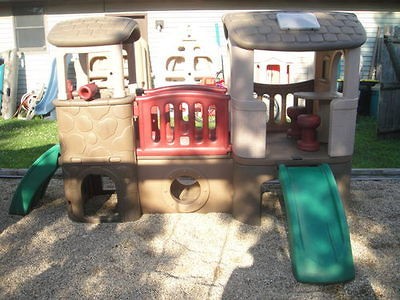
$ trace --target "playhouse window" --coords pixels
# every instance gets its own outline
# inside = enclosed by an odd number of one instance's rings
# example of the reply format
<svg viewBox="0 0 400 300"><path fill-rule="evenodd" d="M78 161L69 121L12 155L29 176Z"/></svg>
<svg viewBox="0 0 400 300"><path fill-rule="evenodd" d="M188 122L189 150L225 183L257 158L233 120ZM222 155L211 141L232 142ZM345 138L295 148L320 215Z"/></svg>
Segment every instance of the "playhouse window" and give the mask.
<svg viewBox="0 0 400 300"><path fill-rule="evenodd" d="M216 141L217 138L216 131L217 118L216 107L215 105L212 105L208 107L208 121L209 135L209 139L212 141Z"/></svg>
<svg viewBox="0 0 400 300"><path fill-rule="evenodd" d="M175 201L186 204L190 204L199 198L201 193L201 188L199 183L196 179L191 176L180 176L171 183L170 192Z"/></svg>
<svg viewBox="0 0 400 300"><path fill-rule="evenodd" d="M322 65L322 79L329 80L329 70L330 58L328 57L324 57Z"/></svg>
<svg viewBox="0 0 400 300"><path fill-rule="evenodd" d="M151 130L152 128L151 134L152 140L155 142L159 142L160 140L160 111L158 106L152 106L151 109L151 119L150 117L151 123Z"/></svg>
<svg viewBox="0 0 400 300"><path fill-rule="evenodd" d="M195 113L194 111L195 117L195 139L198 143L199 142L203 140L202 128L203 130L203 105L200 103L195 103Z"/></svg>
<svg viewBox="0 0 400 300"><path fill-rule="evenodd" d="M315 30L320 28L320 25L316 16L312 13L297 12L291 13L281 12L283 13L277 13L277 18L280 29L285 30L308 30L312 29Z"/></svg>
<svg viewBox="0 0 400 300"><path fill-rule="evenodd" d="M209 57L205 56L196 56L194 59L194 64L193 69L196 71L204 71L211 72L212 68L212 61Z"/></svg>
<svg viewBox="0 0 400 300"><path fill-rule="evenodd" d="M187 135L189 132L189 107L188 103L184 102L180 104L181 118L181 130L183 134Z"/></svg>
<svg viewBox="0 0 400 300"><path fill-rule="evenodd" d="M174 129L175 125L174 108L173 104L169 103L168 102L165 106L166 124L166 137L167 143L173 143L174 141Z"/></svg>
<svg viewBox="0 0 400 300"><path fill-rule="evenodd" d="M81 194L89 196L84 202L83 210L85 216L89 216L98 217L102 220L119 220L119 214L117 210L117 205L118 201L115 193L116 189L115 183L113 179L105 175L100 175L90 174L84 178L81 187ZM89 191L87 187L91 187Z"/></svg>
<svg viewBox="0 0 400 300"><path fill-rule="evenodd" d="M166 63L166 70L169 71L184 71L184 68L185 58L180 56L173 56L168 59Z"/></svg>
<svg viewBox="0 0 400 300"><path fill-rule="evenodd" d="M270 83L280 83L280 65L273 64L275 65L267 65L266 69L267 75L267 81Z"/></svg>

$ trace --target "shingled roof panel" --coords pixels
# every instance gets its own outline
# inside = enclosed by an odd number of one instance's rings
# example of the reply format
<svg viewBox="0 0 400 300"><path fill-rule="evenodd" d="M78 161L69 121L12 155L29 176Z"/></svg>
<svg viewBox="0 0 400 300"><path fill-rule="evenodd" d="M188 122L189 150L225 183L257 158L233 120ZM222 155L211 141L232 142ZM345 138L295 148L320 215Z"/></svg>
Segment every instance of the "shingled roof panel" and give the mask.
<svg viewBox="0 0 400 300"><path fill-rule="evenodd" d="M232 13L226 14L223 19L226 37L230 39L232 43L242 48L252 50L256 49L261 50L292 51L313 51L332 50L349 49L361 46L366 40L366 34L362 25L355 14L340 12L313 12L317 19L320 26L320 29L281 29L278 24L277 17L277 11L269 11L259 12L248 12Z"/></svg>
<svg viewBox="0 0 400 300"><path fill-rule="evenodd" d="M50 31L47 38L51 44L60 47L76 47L93 46L110 45L131 42L135 41L140 38L140 31L137 23L134 19L119 17L104 16L100 17L91 17L68 20L57 23Z"/></svg>

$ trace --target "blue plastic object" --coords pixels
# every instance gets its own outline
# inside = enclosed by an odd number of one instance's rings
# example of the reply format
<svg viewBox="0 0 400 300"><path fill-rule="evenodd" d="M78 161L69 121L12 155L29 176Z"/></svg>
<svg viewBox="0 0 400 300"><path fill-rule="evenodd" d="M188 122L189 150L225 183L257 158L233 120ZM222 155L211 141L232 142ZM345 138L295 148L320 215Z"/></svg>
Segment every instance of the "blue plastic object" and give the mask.
<svg viewBox="0 0 400 300"><path fill-rule="evenodd" d="M55 58L52 62L51 68L51 72L44 96L43 97L37 104L35 108L35 114L38 115L43 115L47 114L53 110L55 109L55 108L52 102L57 97L58 91L58 85L56 67L56 61Z"/></svg>

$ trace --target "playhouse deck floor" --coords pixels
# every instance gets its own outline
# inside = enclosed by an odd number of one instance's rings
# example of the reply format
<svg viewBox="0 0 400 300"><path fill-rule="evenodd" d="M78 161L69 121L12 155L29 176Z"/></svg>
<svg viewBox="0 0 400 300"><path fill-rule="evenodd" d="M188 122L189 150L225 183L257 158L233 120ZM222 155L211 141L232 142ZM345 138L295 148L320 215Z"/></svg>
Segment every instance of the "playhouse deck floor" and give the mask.
<svg viewBox="0 0 400 300"><path fill-rule="evenodd" d="M267 154L265 159L254 159L250 160L244 159L241 163L255 165L270 165L281 164L302 165L309 164L332 163L336 162L338 163L348 161L352 157L330 157L328 154L328 145L325 143L320 143L320 151L311 152L303 151L297 148L296 140L287 137L285 132L279 132L277 133L268 133L267 140Z"/></svg>
<svg viewBox="0 0 400 300"><path fill-rule="evenodd" d="M324 143L320 143L320 150L315 152L311 152L303 151L297 148L297 141L294 139L286 137L286 132L281 133L272 133L268 134L267 139L267 160L322 160L326 160L330 158L327 151L328 145Z"/></svg>
<svg viewBox="0 0 400 300"><path fill-rule="evenodd" d="M325 143L320 143L320 151L311 152L303 151L297 148L297 140L287 137L286 132L273 132L267 134L267 153L265 158L255 159L248 159L236 157L237 162L247 165L276 165L280 164L301 165L307 165L325 163L337 163L348 162L351 158L350 156L338 157L330 157L328 154L328 145Z"/></svg>

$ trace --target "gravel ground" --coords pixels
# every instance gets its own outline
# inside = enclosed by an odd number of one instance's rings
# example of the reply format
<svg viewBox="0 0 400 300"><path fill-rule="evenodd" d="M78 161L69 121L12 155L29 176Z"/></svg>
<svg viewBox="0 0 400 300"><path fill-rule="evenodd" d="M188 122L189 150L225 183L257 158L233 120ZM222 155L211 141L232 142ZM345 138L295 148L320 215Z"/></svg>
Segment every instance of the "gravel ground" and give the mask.
<svg viewBox="0 0 400 300"><path fill-rule="evenodd" d="M0 299L172 299L268 299L272 298L297 299L400 299L400 180L372 181L352 181L352 200L348 206L347 214L356 269L356 279L348 283L323 286L297 283L292 276L284 216L279 200L279 185L272 186L268 201L263 201L262 225L258 227L242 224L225 213L146 215L136 222L103 224L86 224L71 222L67 216L61 179L52 179L45 197L38 207L25 217L11 216L7 214L12 195L19 181L14 179L0 179L2 190L0 198Z"/></svg>

